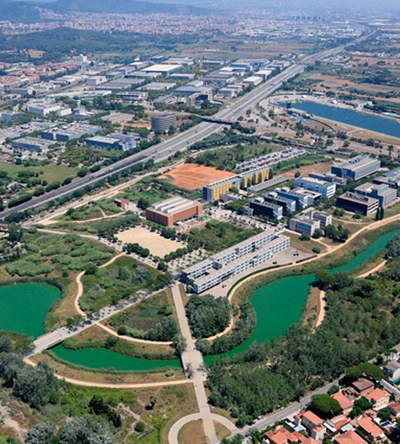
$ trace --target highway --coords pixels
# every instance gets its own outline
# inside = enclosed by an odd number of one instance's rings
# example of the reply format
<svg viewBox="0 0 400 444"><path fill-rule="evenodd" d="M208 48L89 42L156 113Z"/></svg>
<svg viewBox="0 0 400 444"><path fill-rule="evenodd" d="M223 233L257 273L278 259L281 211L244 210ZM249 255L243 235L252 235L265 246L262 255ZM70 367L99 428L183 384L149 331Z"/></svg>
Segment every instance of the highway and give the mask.
<svg viewBox="0 0 400 444"><path fill-rule="evenodd" d="M0 221L7 217L23 211L42 207L52 201L64 196L68 196L77 191L87 186L92 185L114 174L119 173L137 164L149 161L159 162L180 151L184 151L191 145L219 131L221 126L215 123L203 122L168 140L128 157L83 178L78 179L67 185L0 213ZM367 34L349 43L305 57L298 63L291 66L274 77L233 102L213 116L216 120L235 121L249 109L255 106L263 99L271 95L279 89L283 83L304 71L305 67L313 64L317 61L341 52L345 48L368 38L372 34Z"/></svg>

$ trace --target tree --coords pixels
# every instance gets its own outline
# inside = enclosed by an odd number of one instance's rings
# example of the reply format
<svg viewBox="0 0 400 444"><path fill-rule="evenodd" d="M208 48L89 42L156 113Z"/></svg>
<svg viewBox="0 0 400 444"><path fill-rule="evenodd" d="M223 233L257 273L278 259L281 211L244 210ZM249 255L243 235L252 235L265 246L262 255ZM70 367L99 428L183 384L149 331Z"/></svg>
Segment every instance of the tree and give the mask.
<svg viewBox="0 0 400 444"><path fill-rule="evenodd" d="M7 236L8 241L13 243L21 241L23 237L23 232L21 228L17 225L16 224L12 224L9 226L8 233L8 238Z"/></svg>
<svg viewBox="0 0 400 444"><path fill-rule="evenodd" d="M1 336L0 339L0 353L4 352L7 353L11 350L12 346L12 342L10 338L7 336Z"/></svg>
<svg viewBox="0 0 400 444"><path fill-rule="evenodd" d="M112 430L104 418L97 418L87 415L82 417L74 418L68 421L63 427L60 434L60 444L114 444L115 442Z"/></svg>
<svg viewBox="0 0 400 444"><path fill-rule="evenodd" d="M36 367L24 366L17 372L14 383L13 391L14 395L20 398L34 408L38 408L45 405L50 402L52 395L57 392L60 386L60 381L55 377L52 369L44 362L40 362Z"/></svg>
<svg viewBox="0 0 400 444"><path fill-rule="evenodd" d="M316 395L313 399L311 405L312 408L316 413L324 418L330 418L340 414L342 410L337 400L333 399L330 395L326 394L322 394L320 395Z"/></svg>
<svg viewBox="0 0 400 444"><path fill-rule="evenodd" d="M94 414L98 415L102 415L106 417L115 427L121 427L122 423L121 416L117 413L106 403L104 401L102 397L94 395L89 403L89 407Z"/></svg>
<svg viewBox="0 0 400 444"><path fill-rule="evenodd" d="M32 427L29 431L26 437L25 442L27 444L52 444L54 438L55 426L53 423L47 422L40 422Z"/></svg>
<svg viewBox="0 0 400 444"><path fill-rule="evenodd" d="M387 421L391 419L391 413L389 409L385 408L384 408L380 410L379 409L378 416L382 421Z"/></svg>
<svg viewBox="0 0 400 444"><path fill-rule="evenodd" d="M140 422L137 422L135 426L135 430L139 433L140 433L144 432L145 428L145 424L143 422L139 421Z"/></svg>

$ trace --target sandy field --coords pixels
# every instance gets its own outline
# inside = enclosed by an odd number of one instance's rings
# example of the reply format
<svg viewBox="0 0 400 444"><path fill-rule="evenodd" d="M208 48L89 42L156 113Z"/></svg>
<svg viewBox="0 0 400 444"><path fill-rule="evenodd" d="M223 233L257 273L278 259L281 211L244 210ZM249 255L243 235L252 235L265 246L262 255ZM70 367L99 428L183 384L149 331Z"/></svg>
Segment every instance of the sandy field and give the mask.
<svg viewBox="0 0 400 444"><path fill-rule="evenodd" d="M208 184L222 179L234 176L236 174L226 171L218 170L214 168L201 165L186 163L179 166L160 177L166 179L172 179L172 183L178 187L190 190L194 190L199 189Z"/></svg>
<svg viewBox="0 0 400 444"><path fill-rule="evenodd" d="M137 243L141 245L141 246L150 250L151 254L162 258L166 255L178 249L185 246L180 242L168 239L166 239L155 232L152 232L142 227L136 227L117 234L116 237L124 243Z"/></svg>

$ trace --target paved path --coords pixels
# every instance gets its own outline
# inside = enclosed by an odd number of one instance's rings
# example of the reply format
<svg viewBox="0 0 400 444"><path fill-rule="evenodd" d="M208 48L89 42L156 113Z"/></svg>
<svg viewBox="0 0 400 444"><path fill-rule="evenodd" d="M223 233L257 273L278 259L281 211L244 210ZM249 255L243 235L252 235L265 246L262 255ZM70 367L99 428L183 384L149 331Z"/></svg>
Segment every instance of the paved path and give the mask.
<svg viewBox="0 0 400 444"><path fill-rule="evenodd" d="M192 337L180 291L179 285L175 285L172 289L173 297L177 313L181 334L186 343L186 347L181 357L185 372L188 378L192 381L194 388L199 408L199 413L186 416L174 424L169 433L169 444L178 444L178 438L179 430L186 424L197 419L202 419L205 437L208 444L214 444L218 442L214 421L218 421L224 424L230 431L235 428L230 421L211 412L208 402L208 398L205 389L204 385L207 375L202 355L195 347L195 341Z"/></svg>

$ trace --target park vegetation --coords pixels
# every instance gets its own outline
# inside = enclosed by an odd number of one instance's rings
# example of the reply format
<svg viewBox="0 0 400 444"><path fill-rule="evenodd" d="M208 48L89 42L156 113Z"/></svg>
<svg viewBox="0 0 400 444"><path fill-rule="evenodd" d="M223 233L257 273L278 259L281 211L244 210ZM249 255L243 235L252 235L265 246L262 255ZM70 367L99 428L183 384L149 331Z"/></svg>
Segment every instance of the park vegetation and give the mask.
<svg viewBox="0 0 400 444"><path fill-rule="evenodd" d="M225 330L229 325L231 317L231 306L227 298L216 298L210 295L198 296L193 294L190 298L186 306L186 312L194 337L200 339L212 336Z"/></svg>
<svg viewBox="0 0 400 444"><path fill-rule="evenodd" d="M389 242L386 255L389 261L384 271L363 279L355 279L341 272L335 275L322 272L317 274L315 284L326 290L328 309L324 322L313 332L309 326L293 325L281 340L274 340L259 344L255 343L244 353L235 356L228 362L218 362L210 368L208 383L211 393L210 399L213 404L231 411L241 425L250 422L253 418L281 407L294 400L298 399L308 391L317 388L325 382L340 376L348 368L363 362L372 354L382 351L387 351L400 342L400 236ZM370 374L370 368L361 366L357 371L361 374ZM327 406L329 410L334 411L336 406Z"/></svg>

